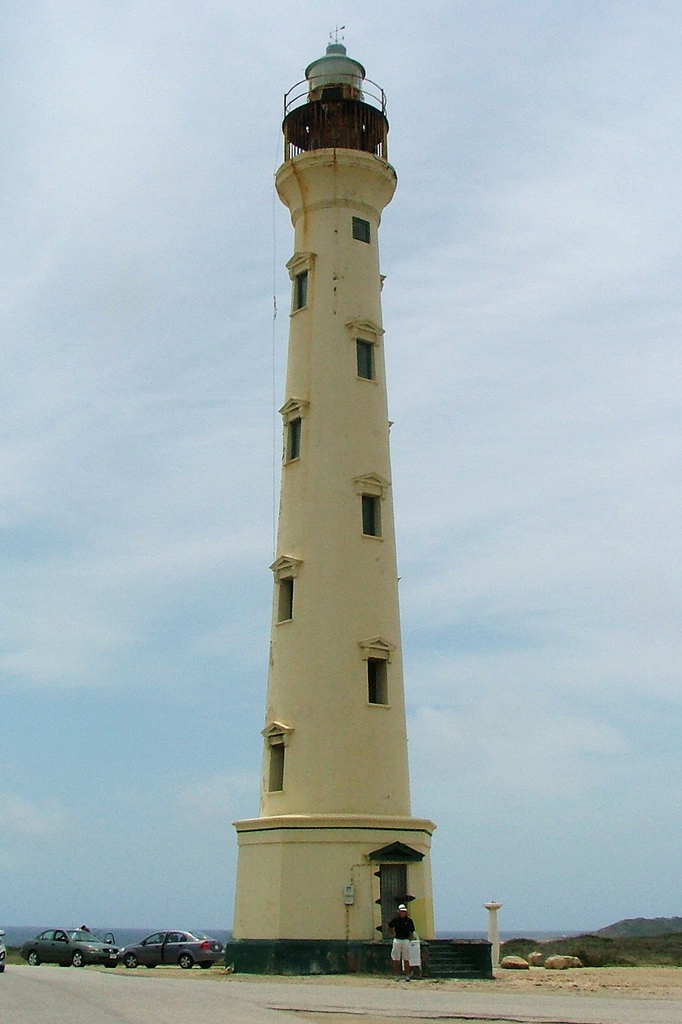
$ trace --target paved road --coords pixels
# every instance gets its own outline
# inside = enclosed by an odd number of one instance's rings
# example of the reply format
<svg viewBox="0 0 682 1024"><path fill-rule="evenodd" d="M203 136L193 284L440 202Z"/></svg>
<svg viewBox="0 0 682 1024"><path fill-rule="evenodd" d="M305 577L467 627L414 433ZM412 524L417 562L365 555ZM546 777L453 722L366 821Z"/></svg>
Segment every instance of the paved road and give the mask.
<svg viewBox="0 0 682 1024"><path fill-rule="evenodd" d="M313 985L243 981L221 977L208 977L199 972L171 977L166 973L82 970L47 967L10 966L0 978L0 1020L5 1024L239 1024L298 1024L311 1019L306 1015L323 1011L328 1020L339 1020L330 1014L349 1013L348 1024L363 1024L381 1019L393 1021L418 1019L510 1021L537 1024L681 1024L682 1001L571 996L524 995L494 992L441 991L415 984L363 986Z"/></svg>
<svg viewBox="0 0 682 1024"><path fill-rule="evenodd" d="M362 1011L371 1020L372 1016L386 1016L393 1020L423 1018L459 1021L510 1021L522 1024L682 1024L682 999L659 1000L561 995L495 993L492 983L490 993L459 990L441 991L422 987L416 982L410 986L402 984L389 988L357 988L349 987L286 985L271 989L266 998L262 991L258 994L263 1006L305 1010L345 1011L355 1014ZM347 1024L360 1024L362 1017L351 1016Z"/></svg>
<svg viewBox="0 0 682 1024"><path fill-rule="evenodd" d="M204 980L197 974L196 978L174 978L148 971L101 971L43 966L36 968L25 966L10 966L0 978L0 1020L5 1024L214 1024L225 1021L235 1024L288 1024L302 1019L296 1014L267 1009L242 993L240 985L229 985L229 979Z"/></svg>

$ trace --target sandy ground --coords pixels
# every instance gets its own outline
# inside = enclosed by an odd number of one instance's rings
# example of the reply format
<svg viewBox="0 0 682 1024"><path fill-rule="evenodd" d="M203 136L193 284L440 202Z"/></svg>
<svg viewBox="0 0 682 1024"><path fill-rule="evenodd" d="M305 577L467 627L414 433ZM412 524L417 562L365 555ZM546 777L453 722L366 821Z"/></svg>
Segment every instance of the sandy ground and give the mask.
<svg viewBox="0 0 682 1024"><path fill-rule="evenodd" d="M682 999L682 968L670 967L635 968L587 968L558 971L549 971L543 968L534 968L524 971L497 970L494 981L444 980L413 979L412 984L429 989L461 991L530 994L536 992L543 994L567 994L629 998ZM391 987L396 984L392 978L381 979L376 977L355 975L292 978L275 976L230 975L230 980L235 983L257 980L275 985L288 983L295 979L297 984L312 985L320 984L358 987L384 985ZM216 980L225 973L214 970L209 973ZM198 972L192 972L192 976L199 978Z"/></svg>
<svg viewBox="0 0 682 1024"><path fill-rule="evenodd" d="M563 995L641 999L682 999L682 967L590 968L549 971L541 967L527 970L496 970L494 980L436 980L413 978L412 985L426 990L470 992ZM396 984L393 978L363 975L288 976L233 974L220 967L214 967L209 971L184 971L177 967L161 967L154 972L155 976L167 975L187 981L237 984L258 982L275 986L295 983L302 986L381 987L393 988ZM323 1016L329 1024L331 1018ZM95 967L89 970L105 970Z"/></svg>

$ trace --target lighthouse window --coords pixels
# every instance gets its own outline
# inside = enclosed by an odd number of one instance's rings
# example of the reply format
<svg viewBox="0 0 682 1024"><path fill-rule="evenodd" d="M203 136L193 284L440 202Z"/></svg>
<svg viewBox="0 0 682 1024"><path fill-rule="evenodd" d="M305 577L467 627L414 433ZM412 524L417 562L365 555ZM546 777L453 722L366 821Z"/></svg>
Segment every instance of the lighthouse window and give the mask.
<svg viewBox="0 0 682 1024"><path fill-rule="evenodd" d="M292 577L279 579L278 588L278 615L277 622L283 622L293 619L294 580Z"/></svg>
<svg viewBox="0 0 682 1024"><path fill-rule="evenodd" d="M381 536L381 519L380 498L372 495L362 494L362 527L364 535L377 537Z"/></svg>
<svg viewBox="0 0 682 1024"><path fill-rule="evenodd" d="M368 658L367 665L368 699L369 704L377 704L386 705L388 702L387 685L387 663L384 659Z"/></svg>
<svg viewBox="0 0 682 1024"><path fill-rule="evenodd" d="M308 271L305 270L295 276L294 281L294 310L301 309L307 305L308 297Z"/></svg>
<svg viewBox="0 0 682 1024"><path fill-rule="evenodd" d="M283 791L284 775L285 747L281 737L273 737L270 743L269 760L269 769L268 788L269 792Z"/></svg>
<svg viewBox="0 0 682 1024"><path fill-rule="evenodd" d="M287 427L286 456L286 461L291 461L299 458L301 453L301 417L295 417L288 422Z"/></svg>
<svg viewBox="0 0 682 1024"><path fill-rule="evenodd" d="M357 366L357 376L366 379L373 380L375 376L374 369L374 345L373 343L358 339L356 342Z"/></svg>
<svg viewBox="0 0 682 1024"><path fill-rule="evenodd" d="M366 220L356 217L352 217L352 235L354 239L367 243L370 243L370 223Z"/></svg>

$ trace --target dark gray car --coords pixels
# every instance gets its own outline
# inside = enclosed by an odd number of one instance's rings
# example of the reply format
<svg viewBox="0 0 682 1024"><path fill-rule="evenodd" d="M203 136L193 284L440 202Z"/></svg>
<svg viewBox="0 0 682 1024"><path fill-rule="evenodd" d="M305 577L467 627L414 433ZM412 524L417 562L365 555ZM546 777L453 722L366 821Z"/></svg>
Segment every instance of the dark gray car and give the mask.
<svg viewBox="0 0 682 1024"><path fill-rule="evenodd" d="M206 935L193 933L186 931L162 931L151 934L139 943L126 946L119 955L126 967L132 969L140 965L152 968L162 964L179 966L189 970L195 963L205 969L222 960L224 955L224 948L222 944Z"/></svg>
<svg viewBox="0 0 682 1024"><path fill-rule="evenodd" d="M112 943L102 941L93 934L85 930L47 929L34 938L23 943L19 953L32 967L44 963L52 963L68 966L80 967L86 964L102 964L107 967L117 967L120 949Z"/></svg>

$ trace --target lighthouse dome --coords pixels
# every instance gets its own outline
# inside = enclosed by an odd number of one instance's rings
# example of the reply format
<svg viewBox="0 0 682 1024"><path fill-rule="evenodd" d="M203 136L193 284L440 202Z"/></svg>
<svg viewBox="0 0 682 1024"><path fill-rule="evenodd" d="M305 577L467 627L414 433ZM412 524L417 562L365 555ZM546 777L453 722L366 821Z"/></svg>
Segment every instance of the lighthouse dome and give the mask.
<svg viewBox="0 0 682 1024"><path fill-rule="evenodd" d="M362 82L365 77L365 69L359 62L347 56L346 48L342 43L332 42L327 45L325 56L314 61L306 68L305 75L309 83L309 100L321 99L324 91L328 89L341 89L343 97L362 100Z"/></svg>

